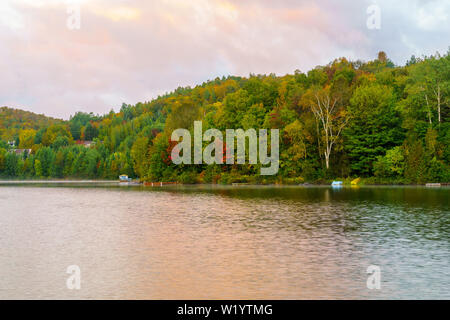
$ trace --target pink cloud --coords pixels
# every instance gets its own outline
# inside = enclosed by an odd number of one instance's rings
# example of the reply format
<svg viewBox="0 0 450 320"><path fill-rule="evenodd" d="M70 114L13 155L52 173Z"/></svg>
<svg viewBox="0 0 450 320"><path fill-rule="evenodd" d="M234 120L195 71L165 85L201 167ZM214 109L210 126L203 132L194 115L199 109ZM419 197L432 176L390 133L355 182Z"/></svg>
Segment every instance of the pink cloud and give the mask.
<svg viewBox="0 0 450 320"><path fill-rule="evenodd" d="M0 13L0 105L7 105L65 118L79 110L103 113L120 106L122 102L133 103L147 100L179 86L194 85L221 75L247 75L251 73L291 73L296 69L307 70L341 56L368 59L374 57L379 49L393 54L394 62L403 63L412 53L409 46L422 47L425 53L444 49L438 35L432 36L414 18L426 15L429 19L433 11L426 11L419 0L413 1L417 15L406 15L409 1L401 0L395 5L385 0L378 1L382 7L383 29L375 34L365 27L367 1L326 1L212 0L185 1L179 0L151 1L94 0L81 2L81 30L71 31L66 28L66 7L59 2L42 0L39 7L26 0L15 1L5 0L16 21L5 20ZM443 6L438 11L441 17L447 8L441 0L434 2ZM406 33L408 45L402 42Z"/></svg>

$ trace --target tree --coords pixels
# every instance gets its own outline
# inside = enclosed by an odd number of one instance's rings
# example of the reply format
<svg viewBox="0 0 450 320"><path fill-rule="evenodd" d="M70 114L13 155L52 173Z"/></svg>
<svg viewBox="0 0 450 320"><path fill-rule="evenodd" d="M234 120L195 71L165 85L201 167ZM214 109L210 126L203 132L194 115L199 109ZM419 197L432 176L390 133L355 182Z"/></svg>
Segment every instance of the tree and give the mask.
<svg viewBox="0 0 450 320"><path fill-rule="evenodd" d="M36 177L43 177L43 173L42 168L41 161L37 159L36 161L35 159L34 165L35 173Z"/></svg>
<svg viewBox="0 0 450 320"><path fill-rule="evenodd" d="M68 129L65 125L53 125L49 127L48 127L42 137L42 144L45 146L50 146L53 144L57 137L61 136L65 136L70 140L68 141L73 141L73 137Z"/></svg>
<svg viewBox="0 0 450 320"><path fill-rule="evenodd" d="M378 54L378 60L382 63L386 63L388 59L387 56L387 55L384 51L380 51Z"/></svg>
<svg viewBox="0 0 450 320"><path fill-rule="evenodd" d="M80 121L71 120L71 121L69 125L70 131L72 135L75 140L80 140L81 136L81 131L82 125Z"/></svg>
<svg viewBox="0 0 450 320"><path fill-rule="evenodd" d="M4 171L7 176L14 177L19 175L19 158L13 153L7 153L5 157L5 169Z"/></svg>
<svg viewBox="0 0 450 320"><path fill-rule="evenodd" d="M98 165L100 159L100 155L96 149L89 149L85 154L84 164L83 165L83 169L85 176L91 178L95 177L97 173Z"/></svg>
<svg viewBox="0 0 450 320"><path fill-rule="evenodd" d="M131 156L133 163L133 167L136 174L142 179L147 172L148 153L149 143L149 139L146 137L140 137L135 140L131 149Z"/></svg>
<svg viewBox="0 0 450 320"><path fill-rule="evenodd" d="M405 158L404 157L403 151L401 147L398 146L394 148L387 151L384 157L379 156L377 160L374 164L374 172L376 176L383 177L403 177L404 167L405 163L404 162Z"/></svg>
<svg viewBox="0 0 450 320"><path fill-rule="evenodd" d="M5 168L5 164L7 151L4 148L0 148L0 174L4 172Z"/></svg>
<svg viewBox="0 0 450 320"><path fill-rule="evenodd" d="M19 144L19 148L24 149L31 149L34 144L34 142L36 134L36 130L32 129L23 129L25 130L21 130L19 134L19 139L20 143Z"/></svg>
<svg viewBox="0 0 450 320"><path fill-rule="evenodd" d="M72 172L72 166L74 159L74 154L70 149L65 155L63 171L63 175L64 177L68 177L71 176Z"/></svg>
<svg viewBox="0 0 450 320"><path fill-rule="evenodd" d="M424 183L426 180L426 170L425 155L422 143L417 137L412 135L405 143L405 177L409 183Z"/></svg>
<svg viewBox="0 0 450 320"><path fill-rule="evenodd" d="M52 146L53 149L57 150L64 147L68 146L70 143L71 142L67 136L57 136L51 146Z"/></svg>
<svg viewBox="0 0 450 320"><path fill-rule="evenodd" d="M55 154L53 150L49 147L43 147L37 151L36 158L39 162L41 167L40 170L40 175L38 176L49 177L53 175L54 175L54 168ZM35 167L37 175L38 171Z"/></svg>
<svg viewBox="0 0 450 320"><path fill-rule="evenodd" d="M147 176L150 180L154 180L156 181L160 180L163 176L165 170L170 163L170 153L168 152L169 142L169 138L165 134L161 133L155 138L152 146L149 151L150 156L149 159L149 167L148 171Z"/></svg>
<svg viewBox="0 0 450 320"><path fill-rule="evenodd" d="M47 128L43 128L39 129L36 133L34 140L34 144L37 145L41 144L42 143L42 139L45 132L46 132Z"/></svg>
<svg viewBox="0 0 450 320"><path fill-rule="evenodd" d="M85 127L84 126L83 135L82 133L84 140L91 141L98 136L98 131L96 127L90 122L89 121Z"/></svg>
<svg viewBox="0 0 450 320"><path fill-rule="evenodd" d="M439 127L442 121L442 111L443 107L448 108L450 89L450 65L449 61L450 57L448 55L442 58L438 56L425 59L422 63L414 65L413 74L417 83L424 95L428 109L433 108L437 115L437 120ZM431 111L429 114L429 119L431 119Z"/></svg>
<svg viewBox="0 0 450 320"><path fill-rule="evenodd" d="M35 160L33 155L29 155L31 156L28 156L24 163L23 171L23 175L26 177L31 177L35 176L34 163Z"/></svg>
<svg viewBox="0 0 450 320"><path fill-rule="evenodd" d="M125 121L131 120L132 119L134 115L133 114L133 109L131 105L126 105L128 104L123 103L121 107L120 111L123 115Z"/></svg>
<svg viewBox="0 0 450 320"><path fill-rule="evenodd" d="M87 124L91 122L100 121L102 117L96 116L92 113L77 112L75 115L70 118L69 123L70 132L75 140L80 140L81 138L82 131L82 127L86 126ZM93 140L91 139L87 139L86 137L86 140Z"/></svg>
<svg viewBox="0 0 450 320"><path fill-rule="evenodd" d="M348 114L344 108L339 108L337 105L338 99L331 95L329 85L324 88L311 88L305 95L306 102L309 106L316 119L316 121L320 123L322 137L325 145L324 156L325 156L326 168L329 169L330 165L330 156L334 146L340 137L342 131L348 123L349 118Z"/></svg>
<svg viewBox="0 0 450 320"><path fill-rule="evenodd" d="M346 142L345 147L349 156L352 170L354 174L363 175L370 175L373 171L373 162L377 160L377 157L385 155L388 150L401 144L405 134L400 126L401 121L398 113L395 108L395 97L391 88L380 84L372 83L357 88L354 93L349 108L351 114L352 120L344 134Z"/></svg>
<svg viewBox="0 0 450 320"><path fill-rule="evenodd" d="M170 135L172 131L179 128L183 128L188 129L193 127L194 121L199 120L201 116L199 105L195 105L191 99L187 97L183 97L178 100L171 103L171 108L170 113L167 118L166 123L165 130Z"/></svg>
<svg viewBox="0 0 450 320"><path fill-rule="evenodd" d="M281 159L282 161L280 165L282 170L284 170L288 176L297 175L298 170L300 172L300 162L307 158L307 153L305 137L305 131L303 125L298 119L293 122L285 127L284 132L284 140L286 143L281 145L285 146L281 152Z"/></svg>
<svg viewBox="0 0 450 320"><path fill-rule="evenodd" d="M64 169L64 154L62 150L59 150L56 154L55 160L54 173L55 177L57 177L62 178L64 175L63 171Z"/></svg>

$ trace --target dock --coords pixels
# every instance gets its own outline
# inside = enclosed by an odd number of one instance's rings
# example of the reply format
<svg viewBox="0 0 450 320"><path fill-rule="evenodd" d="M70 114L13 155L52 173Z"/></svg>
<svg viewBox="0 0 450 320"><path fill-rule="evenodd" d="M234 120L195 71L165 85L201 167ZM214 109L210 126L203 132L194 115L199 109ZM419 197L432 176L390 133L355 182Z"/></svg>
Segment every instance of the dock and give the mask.
<svg viewBox="0 0 450 320"><path fill-rule="evenodd" d="M175 182L144 182L144 186L159 187L165 186L168 185L175 185L179 183Z"/></svg>
<svg viewBox="0 0 450 320"><path fill-rule="evenodd" d="M441 187L441 183L426 183L426 185L424 186L429 187Z"/></svg>

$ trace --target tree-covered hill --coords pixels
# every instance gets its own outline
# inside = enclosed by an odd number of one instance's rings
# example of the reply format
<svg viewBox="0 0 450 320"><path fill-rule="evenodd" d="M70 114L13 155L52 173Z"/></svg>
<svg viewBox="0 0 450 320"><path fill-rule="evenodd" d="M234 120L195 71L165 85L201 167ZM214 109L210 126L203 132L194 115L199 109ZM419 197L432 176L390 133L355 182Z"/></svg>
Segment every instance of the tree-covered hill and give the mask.
<svg viewBox="0 0 450 320"><path fill-rule="evenodd" d="M0 149L0 176L7 178L88 178L117 179L120 173L150 181L177 181L185 183L226 183L239 182L262 183L293 183L323 181L339 178L365 177L367 182L380 183L450 182L450 53L419 58L413 57L403 66L396 66L381 51L376 59L368 62L352 61L342 58L304 73L298 70L285 76L265 75L219 78L194 87L181 88L151 101L131 105L123 104L120 112L99 116L79 112L66 122L36 117L35 121L27 120L24 112L8 109L0 114L1 140L16 139L20 148L32 148L32 153L24 156L9 152L5 142ZM169 140L173 129L186 128L192 131L194 120L202 120L204 130L216 128L224 132L228 129L280 129L280 170L276 176L259 176L260 164L230 165L174 165L170 159L171 150L175 144ZM80 142L92 140L96 143L88 146Z"/></svg>
<svg viewBox="0 0 450 320"><path fill-rule="evenodd" d="M18 137L20 130L29 129L38 130L49 126L53 124L61 123L64 121L57 119L52 118L44 115L22 110L5 107L0 107L0 139L4 141L8 141L13 140Z"/></svg>

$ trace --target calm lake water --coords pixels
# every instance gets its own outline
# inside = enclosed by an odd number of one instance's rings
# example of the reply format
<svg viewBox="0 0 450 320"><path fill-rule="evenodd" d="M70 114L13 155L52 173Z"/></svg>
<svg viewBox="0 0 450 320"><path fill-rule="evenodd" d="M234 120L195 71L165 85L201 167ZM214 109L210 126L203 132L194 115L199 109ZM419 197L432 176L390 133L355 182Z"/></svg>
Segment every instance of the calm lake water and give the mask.
<svg viewBox="0 0 450 320"><path fill-rule="evenodd" d="M450 188L370 187L333 189L329 187L222 187L196 186L155 188L90 185L1 185L0 190L0 298L24 299L51 298L65 299L69 298L186 299L329 299L333 298L404 299L450 299ZM367 275L366 270L370 264L381 267L381 290L369 290L366 286ZM66 286L68 265L78 265L81 271L81 290L69 290Z"/></svg>

